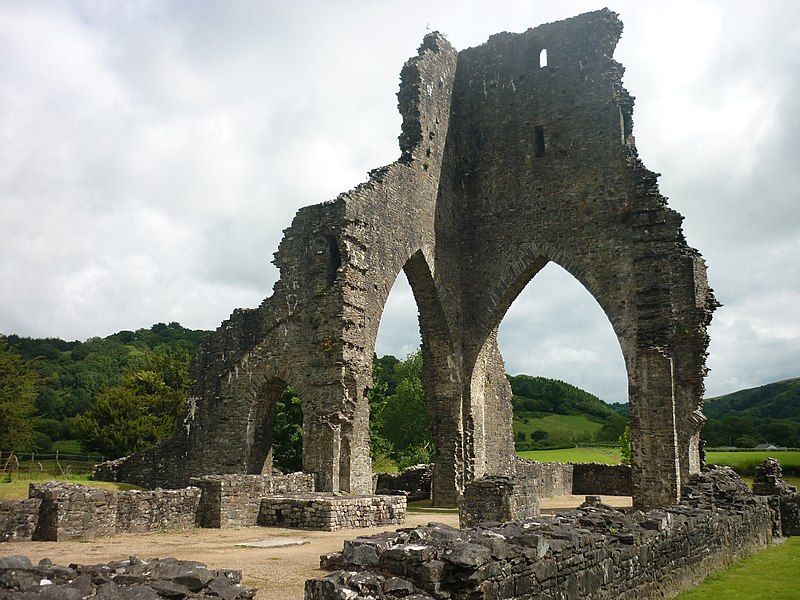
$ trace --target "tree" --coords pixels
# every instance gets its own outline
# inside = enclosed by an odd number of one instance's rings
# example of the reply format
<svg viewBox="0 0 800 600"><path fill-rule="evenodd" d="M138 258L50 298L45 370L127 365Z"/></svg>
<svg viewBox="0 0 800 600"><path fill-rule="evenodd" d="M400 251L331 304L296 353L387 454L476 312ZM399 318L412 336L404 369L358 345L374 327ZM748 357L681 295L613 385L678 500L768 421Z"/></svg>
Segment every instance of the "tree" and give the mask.
<svg viewBox="0 0 800 600"><path fill-rule="evenodd" d="M302 434L303 416L300 398L291 388L287 388L276 404L273 431L273 466L283 472L296 472L302 470Z"/></svg>
<svg viewBox="0 0 800 600"><path fill-rule="evenodd" d="M94 399L88 410L76 419L76 429L83 448L113 457L119 457L143 450L176 431L183 413L190 381L188 373L189 355L185 350L166 347L161 347L154 351L146 349L138 354L135 367L125 374L120 385L104 387Z"/></svg>
<svg viewBox="0 0 800 600"><path fill-rule="evenodd" d="M35 411L36 389L37 376L29 363L25 363L19 355L9 349L5 337L0 337L0 449L24 452L34 448L36 441L31 418Z"/></svg>

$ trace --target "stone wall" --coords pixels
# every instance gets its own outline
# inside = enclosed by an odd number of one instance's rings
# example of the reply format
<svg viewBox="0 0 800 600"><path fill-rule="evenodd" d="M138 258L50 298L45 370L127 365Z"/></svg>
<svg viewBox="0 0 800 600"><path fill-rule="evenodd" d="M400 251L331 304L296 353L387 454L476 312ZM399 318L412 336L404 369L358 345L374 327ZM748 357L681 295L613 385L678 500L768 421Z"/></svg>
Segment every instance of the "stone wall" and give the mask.
<svg viewBox="0 0 800 600"><path fill-rule="evenodd" d="M397 473L378 473L374 493L381 495L405 495L408 501L424 500L431 498L431 482L433 466L421 464L409 467Z"/></svg>
<svg viewBox="0 0 800 600"><path fill-rule="evenodd" d="M119 492L61 482L49 482L42 484L31 484L29 495L40 502L39 515L32 539L42 541L87 540L121 533L163 530L194 527L201 490L194 488L175 490L133 491Z"/></svg>
<svg viewBox="0 0 800 600"><path fill-rule="evenodd" d="M783 478L782 470L779 460L772 458L768 458L755 469L753 489L754 493L758 495L766 496L773 513L773 531L776 536L800 536L800 494L795 486L787 484Z"/></svg>
<svg viewBox="0 0 800 600"><path fill-rule="evenodd" d="M436 524L354 540L341 554L324 556L324 566L340 569L327 577L306 582L305 600L334 600L392 596L397 589L420 600L434 598L501 600L509 598L561 598L567 600L610 598L630 599L671 597L740 557L764 547L771 542L771 516L767 503L754 496L730 469L717 469L693 477L685 486L685 494L681 504L662 510L624 512L602 505L587 505L564 514L463 530Z"/></svg>
<svg viewBox="0 0 800 600"><path fill-rule="evenodd" d="M631 474L631 467L627 465L609 465L598 463L574 463L572 467L572 480L571 493L575 495L599 495L622 496L631 496L633 492Z"/></svg>
<svg viewBox="0 0 800 600"><path fill-rule="evenodd" d="M38 521L41 499L30 498L23 500L0 500L0 542L32 539Z"/></svg>
<svg viewBox="0 0 800 600"><path fill-rule="evenodd" d="M539 498L536 494L535 480L515 478L504 476L488 476L473 481L466 485L463 496L459 504L459 521L462 528L468 527L487 522L503 522L515 520L525 520L539 515Z"/></svg>
<svg viewBox="0 0 800 600"><path fill-rule="evenodd" d="M516 477L529 480L534 489L537 496L541 498L557 496L568 495L572 493L573 477L573 465L568 463L532 461L518 458L515 465Z"/></svg>
<svg viewBox="0 0 800 600"><path fill-rule="evenodd" d="M404 495L386 496L352 496L317 493L311 494L268 496L261 500L258 524L265 526L332 531L343 529L384 526L402 524L405 519L406 509L406 499Z"/></svg>
<svg viewBox="0 0 800 600"><path fill-rule="evenodd" d="M270 495L288 493L315 492L315 479L313 474L295 473L286 475L212 475L191 479L191 484L201 489L202 494L198 511L198 523L201 527L220 528L231 528L255 525L258 519L262 497Z"/></svg>
<svg viewBox="0 0 800 600"><path fill-rule="evenodd" d="M199 489L194 487L190 487L176 490L130 491L119 492L117 498L116 533L135 533L174 529L189 529L195 527L201 493Z"/></svg>

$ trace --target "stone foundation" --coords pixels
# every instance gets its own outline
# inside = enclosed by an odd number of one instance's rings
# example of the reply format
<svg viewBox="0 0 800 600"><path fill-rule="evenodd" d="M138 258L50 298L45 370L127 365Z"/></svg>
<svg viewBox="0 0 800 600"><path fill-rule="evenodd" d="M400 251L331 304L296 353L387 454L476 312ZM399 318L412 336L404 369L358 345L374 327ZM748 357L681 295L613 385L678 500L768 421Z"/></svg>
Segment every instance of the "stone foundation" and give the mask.
<svg viewBox="0 0 800 600"><path fill-rule="evenodd" d="M197 520L199 527L218 528L232 528L257 525L262 497L277 494L315 492L315 479L312 474L294 473L287 475L264 476L260 475L212 475L191 479L191 484L201 489L202 493Z"/></svg>
<svg viewBox="0 0 800 600"><path fill-rule="evenodd" d="M41 500L33 497L25 500L0 500L0 542L20 540L31 540L37 525Z"/></svg>
<svg viewBox="0 0 800 600"><path fill-rule="evenodd" d="M261 501L258 524L265 526L332 531L349 528L375 527L401 524L405 521L406 507L406 496L350 496L319 493L314 494L280 495L264 497Z"/></svg>
<svg viewBox="0 0 800 600"><path fill-rule="evenodd" d="M498 600L512 598L611 598L632 599L671 597L738 558L769 545L772 536L770 510L766 502L753 495L730 469L716 469L692 477L684 487L685 494L681 504L661 510L624 512L602 505L589 505L558 515L461 530L438 524L368 537L350 542L342 554L324 556L324 565L341 569L322 579L306 581L305 600L331 600L390 597L414 594L416 600L436 598Z"/></svg>
<svg viewBox="0 0 800 600"><path fill-rule="evenodd" d="M462 528L473 526L485 522L502 522L516 520L525 520L539 515L539 500L535 492L534 480L522 479L499 476L490 476L475 480L465 487L464 494L459 505L459 521Z"/></svg>

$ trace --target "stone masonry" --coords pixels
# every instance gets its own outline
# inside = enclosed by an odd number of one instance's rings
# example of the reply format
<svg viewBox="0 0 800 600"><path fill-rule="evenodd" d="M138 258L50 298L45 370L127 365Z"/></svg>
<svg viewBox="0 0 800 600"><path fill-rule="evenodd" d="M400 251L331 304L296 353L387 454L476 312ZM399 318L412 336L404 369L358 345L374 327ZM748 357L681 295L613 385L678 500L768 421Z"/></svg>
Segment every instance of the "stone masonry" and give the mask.
<svg viewBox="0 0 800 600"><path fill-rule="evenodd" d="M406 508L406 496L364 496L332 495L328 492L315 494L303 494L267 496L261 500L258 524L264 526L333 531L349 528L377 527L402 524L405 520Z"/></svg>
<svg viewBox="0 0 800 600"><path fill-rule="evenodd" d="M536 494L533 485L534 481L504 476L488 476L473 481L467 484L459 504L459 523L461 528L471 527L480 523L493 522L501 523L511 521L530 519L539 515L539 498Z"/></svg>
<svg viewBox="0 0 800 600"><path fill-rule="evenodd" d="M434 504L455 506L467 482L488 475L513 475L515 467L510 389L497 343L497 328L515 298L548 262L556 262L585 286L606 313L618 337L628 372L633 452L632 483L635 507L642 509L678 503L682 483L700 471L699 432L705 420L702 411L708 324L717 303L708 285L703 257L685 242L681 217L658 191L657 178L638 158L632 131L633 99L622 85L623 67L612 57L623 27L616 14L605 9L516 33L497 33L482 45L457 52L440 33L430 33L402 70L398 102L402 120L399 160L370 172L368 181L330 201L300 209L285 234L273 261L281 272L272 294L256 309L238 309L202 344L193 367L194 385L180 434L115 466L118 478L148 486L181 487L193 476L223 473L270 473L274 405L288 384L301 396L303 411L303 470L316 476L316 490L371 494L367 395L371 386L371 366L381 314L399 270L405 270L417 304L424 362L423 382L437 454L432 479ZM541 51L547 51L547 65L540 64Z"/></svg>
<svg viewBox="0 0 800 600"><path fill-rule="evenodd" d="M773 458L769 458L756 468L753 487L753 492L758 495L767 496L769 505L773 512L773 531L776 536L800 536L800 494L795 486L791 486L784 481L780 462Z"/></svg>
<svg viewBox="0 0 800 600"><path fill-rule="evenodd" d="M692 476L685 486L681 504L664 509L625 512L594 502L563 514L455 530L440 523L347 541L341 553L322 556L322 568L339 569L327 577L306 581L305 600L342 600L398 598L464 600L468 599L501 600L512 598L555 598L571 600L619 598L625 600L672 597L740 557L765 547L771 541L771 519L768 504L750 492L738 476L727 468Z"/></svg>
<svg viewBox="0 0 800 600"><path fill-rule="evenodd" d="M0 500L0 542L32 539L35 530L38 522L41 500L36 498L30 498L23 500Z"/></svg>

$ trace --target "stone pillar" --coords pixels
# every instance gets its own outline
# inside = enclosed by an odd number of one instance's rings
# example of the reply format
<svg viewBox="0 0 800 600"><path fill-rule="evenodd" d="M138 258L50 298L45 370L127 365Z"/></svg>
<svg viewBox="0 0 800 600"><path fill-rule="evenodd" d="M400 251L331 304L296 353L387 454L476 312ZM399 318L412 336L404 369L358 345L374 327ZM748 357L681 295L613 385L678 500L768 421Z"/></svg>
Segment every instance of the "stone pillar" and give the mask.
<svg viewBox="0 0 800 600"><path fill-rule="evenodd" d="M340 487L339 475L341 451L341 428L338 422L338 415L329 416L305 417L303 427L303 468L304 472L316 474L316 490L326 492L339 491Z"/></svg>
<svg viewBox="0 0 800 600"><path fill-rule="evenodd" d="M680 473L675 416L674 380L672 359L657 348L647 349L638 349L629 370L631 376L629 381L630 413L632 448L632 475L634 508L643 510L674 505L680 500Z"/></svg>

